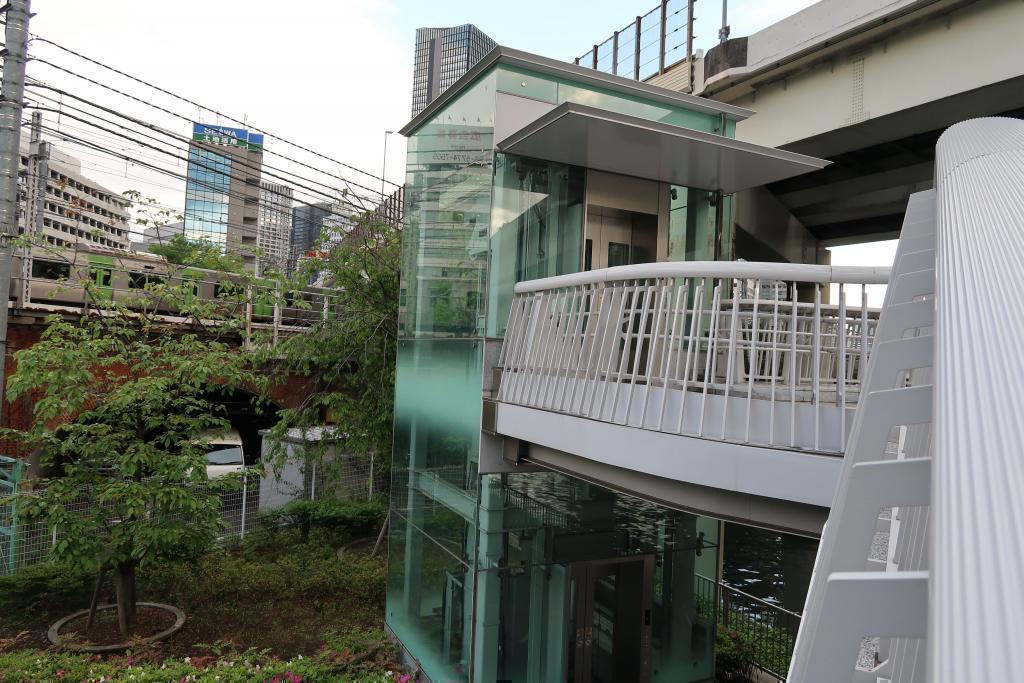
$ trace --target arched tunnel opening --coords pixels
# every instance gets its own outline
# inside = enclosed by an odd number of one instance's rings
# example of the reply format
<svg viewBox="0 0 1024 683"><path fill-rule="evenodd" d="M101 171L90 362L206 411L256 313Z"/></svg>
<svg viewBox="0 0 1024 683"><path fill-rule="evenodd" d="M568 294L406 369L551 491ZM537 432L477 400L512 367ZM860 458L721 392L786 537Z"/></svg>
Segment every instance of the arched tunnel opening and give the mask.
<svg viewBox="0 0 1024 683"><path fill-rule="evenodd" d="M259 462L262 450L262 439L260 432L273 426L278 422L280 407L273 402L262 400L254 393L241 389L228 389L214 388L207 392L207 399L223 407L225 417L240 435L246 465L250 466Z"/></svg>

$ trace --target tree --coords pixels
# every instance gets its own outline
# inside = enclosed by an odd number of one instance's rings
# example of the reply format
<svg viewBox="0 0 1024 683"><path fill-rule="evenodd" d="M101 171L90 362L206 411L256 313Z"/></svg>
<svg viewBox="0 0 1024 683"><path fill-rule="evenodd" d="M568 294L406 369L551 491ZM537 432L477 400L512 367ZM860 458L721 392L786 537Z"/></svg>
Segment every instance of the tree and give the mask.
<svg viewBox="0 0 1024 683"><path fill-rule="evenodd" d="M290 337L274 349L276 372L282 377L305 376L316 382L298 408L281 411L279 423L269 432L270 456L279 462L286 455L281 443L288 430L323 426L328 419L338 424L336 435L344 439L346 450L358 455L386 455L391 453L395 370L397 351L401 231L367 214L356 222L355 226L324 238L322 243L333 242L333 248L318 247L316 251L325 255L307 262L294 287L315 272L322 277L328 298L328 316L307 334ZM322 458L324 447L307 452L307 457ZM378 458L376 462L386 462L388 458Z"/></svg>
<svg viewBox="0 0 1024 683"><path fill-rule="evenodd" d="M238 273L242 272L243 266L242 259L236 255L223 253L218 245L205 240L190 240L182 234L176 234L163 244L154 244L149 247L150 252L164 257L171 264L225 272Z"/></svg>
<svg viewBox="0 0 1024 683"><path fill-rule="evenodd" d="M42 495L21 497L25 516L45 519L60 532L52 555L99 572L93 612L106 571L113 572L120 630L127 638L135 611L135 570L159 559L190 557L210 546L220 527L220 492L239 482L224 480L208 481L202 435L205 430L226 430L229 426L222 409L208 398L211 385L228 389L257 382L249 354L238 351L245 334L244 322L233 313L243 308L238 301L198 299L188 284L175 285L173 276L168 282L151 283L131 301L114 301L98 292L89 295L98 304L80 319L51 316L39 343L14 355L16 370L8 382L8 401L31 395L35 400L32 424L25 431L5 430L29 449L37 449L53 476L43 481ZM162 311L171 305L186 323L169 324L156 313L158 301Z"/></svg>
<svg viewBox="0 0 1024 683"><path fill-rule="evenodd" d="M192 240L187 238L182 231L159 243L149 246L149 253L164 256L170 264L234 273L240 273L243 269L243 261L239 256L223 253L221 247L207 240ZM160 205L156 199L143 196L138 190L127 190L124 194L133 223L143 228L166 228L172 224L183 220L184 215Z"/></svg>

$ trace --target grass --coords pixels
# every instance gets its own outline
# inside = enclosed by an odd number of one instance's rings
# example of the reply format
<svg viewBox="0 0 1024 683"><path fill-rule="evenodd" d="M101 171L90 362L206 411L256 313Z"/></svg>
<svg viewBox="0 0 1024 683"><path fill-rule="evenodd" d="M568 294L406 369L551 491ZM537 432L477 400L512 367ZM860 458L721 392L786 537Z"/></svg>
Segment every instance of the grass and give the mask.
<svg viewBox="0 0 1024 683"><path fill-rule="evenodd" d="M102 680L169 681L189 680L250 681L395 681L401 675L386 676L388 670L397 671L394 652L384 636L385 563L382 558L349 553L339 562L336 549L368 530L347 525L342 528L314 527L305 543L299 529L287 528L251 533L245 543L211 552L196 561L168 563L139 569L139 599L170 603L184 609L188 618L183 630L164 643L129 652L130 656L100 657L63 653L50 648L45 635L50 622L87 606L94 576L68 567L49 564L26 568L9 577L0 577L0 681L85 681Z"/></svg>

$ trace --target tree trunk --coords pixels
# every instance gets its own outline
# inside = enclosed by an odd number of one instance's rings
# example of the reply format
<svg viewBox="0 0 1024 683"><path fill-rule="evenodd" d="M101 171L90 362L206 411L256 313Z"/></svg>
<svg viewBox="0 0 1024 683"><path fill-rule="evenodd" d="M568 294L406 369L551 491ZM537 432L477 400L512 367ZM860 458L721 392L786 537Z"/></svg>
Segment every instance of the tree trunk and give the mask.
<svg viewBox="0 0 1024 683"><path fill-rule="evenodd" d="M114 578L117 601L117 606L119 629L123 637L128 638L135 614L135 565L122 565L117 567Z"/></svg>
<svg viewBox="0 0 1024 683"><path fill-rule="evenodd" d="M101 592L106 573L106 566L100 565L97 576L95 587L91 601L89 611L86 628L90 631L93 626Z"/></svg>

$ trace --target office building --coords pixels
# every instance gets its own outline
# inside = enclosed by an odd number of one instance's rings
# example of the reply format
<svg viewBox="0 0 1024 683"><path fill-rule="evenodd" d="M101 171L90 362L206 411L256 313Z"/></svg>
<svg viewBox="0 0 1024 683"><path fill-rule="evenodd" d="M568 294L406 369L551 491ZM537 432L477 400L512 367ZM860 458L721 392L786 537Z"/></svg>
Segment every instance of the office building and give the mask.
<svg viewBox="0 0 1024 683"><path fill-rule="evenodd" d="M472 24L443 28L420 28L416 30L412 100L412 116L414 117L496 46L493 40Z"/></svg>
<svg viewBox="0 0 1024 683"><path fill-rule="evenodd" d="M255 271L260 197L260 180L263 151L263 135L241 129L209 124L195 123L189 148L184 222L186 235L189 239L209 241L224 250L241 256L246 269Z"/></svg>
<svg viewBox="0 0 1024 683"><path fill-rule="evenodd" d="M261 181L257 228L257 244L259 251L257 262L257 273L262 274L271 270L283 273L288 272L292 232L293 210L293 188L284 185Z"/></svg>
<svg viewBox="0 0 1024 683"><path fill-rule="evenodd" d="M148 251L151 246L165 244L178 235L184 235L184 221L178 221L178 222L149 226L144 229L141 234L141 240L132 242L131 249L138 251Z"/></svg>
<svg viewBox="0 0 1024 683"><path fill-rule="evenodd" d="M322 202L314 204L304 204L296 206L293 211L290 257L292 272L297 268L299 264L307 259L329 251L332 245L337 243L352 223L349 210L341 203Z"/></svg>
<svg viewBox="0 0 1024 683"><path fill-rule="evenodd" d="M91 244L120 249L128 249L130 245L128 202L123 196L100 185L83 174L80 160L51 146L47 163L47 177L41 215L31 231L37 233L46 243L59 247L69 247L79 243ZM28 177L30 165L28 145L23 143L21 157L20 188L21 204L19 227L23 231L29 228L26 224L32 214L26 205L29 196L35 196L34 190L30 192L29 183L36 180Z"/></svg>

